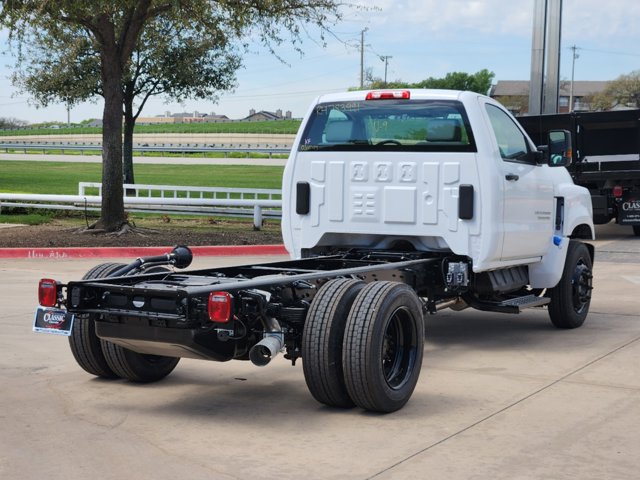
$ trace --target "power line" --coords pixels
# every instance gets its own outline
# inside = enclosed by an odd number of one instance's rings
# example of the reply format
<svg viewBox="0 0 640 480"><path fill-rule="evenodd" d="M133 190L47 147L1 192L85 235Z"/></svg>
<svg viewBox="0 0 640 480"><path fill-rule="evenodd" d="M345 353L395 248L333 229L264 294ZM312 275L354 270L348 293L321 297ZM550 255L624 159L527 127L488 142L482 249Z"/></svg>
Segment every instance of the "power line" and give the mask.
<svg viewBox="0 0 640 480"><path fill-rule="evenodd" d="M608 51L604 50L594 49L585 48L581 47L580 50L592 52L608 54L617 55L640 57L640 54L626 52L614 51Z"/></svg>

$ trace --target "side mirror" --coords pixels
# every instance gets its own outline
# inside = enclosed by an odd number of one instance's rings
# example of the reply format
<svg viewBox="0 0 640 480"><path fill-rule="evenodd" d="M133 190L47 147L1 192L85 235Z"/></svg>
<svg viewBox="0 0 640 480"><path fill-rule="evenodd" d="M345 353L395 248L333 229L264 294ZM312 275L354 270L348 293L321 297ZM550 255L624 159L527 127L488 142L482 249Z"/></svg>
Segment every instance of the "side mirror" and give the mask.
<svg viewBox="0 0 640 480"><path fill-rule="evenodd" d="M572 161L572 144L571 133L566 130L551 130L548 134L548 159L547 164L552 167L566 167L571 165Z"/></svg>

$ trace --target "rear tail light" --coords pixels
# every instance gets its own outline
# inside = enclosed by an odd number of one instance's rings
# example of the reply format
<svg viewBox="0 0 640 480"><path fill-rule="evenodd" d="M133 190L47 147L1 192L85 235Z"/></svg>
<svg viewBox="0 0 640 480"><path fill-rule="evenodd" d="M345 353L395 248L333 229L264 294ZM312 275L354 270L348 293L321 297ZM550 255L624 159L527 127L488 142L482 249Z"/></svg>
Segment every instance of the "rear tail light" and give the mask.
<svg viewBox="0 0 640 480"><path fill-rule="evenodd" d="M619 185L615 186L614 185L612 192L613 192L613 196L617 198L621 198L623 195L623 187Z"/></svg>
<svg viewBox="0 0 640 480"><path fill-rule="evenodd" d="M373 100L396 99L410 99L410 90L389 90L387 91L372 91L368 92L366 96L366 100Z"/></svg>
<svg viewBox="0 0 640 480"><path fill-rule="evenodd" d="M57 282L52 279L40 279L38 287L38 295L39 305L47 307L52 307L56 306L57 302Z"/></svg>
<svg viewBox="0 0 640 480"><path fill-rule="evenodd" d="M208 305L208 312L209 318L212 322L225 323L230 320L232 309L232 296L226 292L213 292L209 294Z"/></svg>

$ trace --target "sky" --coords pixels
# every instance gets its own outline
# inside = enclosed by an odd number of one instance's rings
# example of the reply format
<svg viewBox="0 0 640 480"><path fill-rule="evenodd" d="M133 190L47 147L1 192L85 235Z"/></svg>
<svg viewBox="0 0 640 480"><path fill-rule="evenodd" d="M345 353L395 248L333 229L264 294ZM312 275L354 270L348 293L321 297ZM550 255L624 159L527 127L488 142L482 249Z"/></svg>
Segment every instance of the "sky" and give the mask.
<svg viewBox="0 0 640 480"><path fill-rule="evenodd" d="M375 7L365 11L345 8L343 21L332 28L333 36L328 36L324 47L312 29L302 45L302 56L287 43L275 48L284 63L258 44L252 44L243 58L243 68L237 72L237 86L233 92L222 93L217 103L201 100L169 103L163 98L150 98L141 116L162 115L165 111L215 113L235 119L246 117L250 110L291 111L294 117L302 117L313 99L322 93L339 92L360 84L360 37L364 28L364 67L370 69L375 77L384 78L385 63L380 58L389 55L387 79L414 82L430 77L442 77L453 71L473 73L485 68L495 73L494 82L502 80L529 80L530 76L534 0L371 0L363 4ZM564 80L570 80L573 60L571 46L575 45L579 56L575 61L575 80L610 80L640 68L640 3L636 0L563 0L563 9L560 77ZM15 61L8 50L7 31L0 31L0 117L12 117L32 123L47 121L67 121L65 105L54 105L39 109L27 95L16 90L9 80ZM99 101L75 106L70 113L72 122L101 117L103 104Z"/></svg>

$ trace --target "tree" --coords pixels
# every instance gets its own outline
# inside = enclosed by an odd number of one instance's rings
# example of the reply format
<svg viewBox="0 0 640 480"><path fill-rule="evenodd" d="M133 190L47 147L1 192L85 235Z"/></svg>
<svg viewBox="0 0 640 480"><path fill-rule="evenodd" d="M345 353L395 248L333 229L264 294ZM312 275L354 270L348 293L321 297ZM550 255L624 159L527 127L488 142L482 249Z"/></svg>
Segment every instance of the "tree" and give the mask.
<svg viewBox="0 0 640 480"><path fill-rule="evenodd" d="M198 32L202 35L208 32L221 30L228 38L238 40L253 32L271 51L284 41L287 31L293 48L299 51L305 25L312 24L319 28L321 39L329 27L341 18L338 0L253 0L241 2L198 0L60 0L54 2L46 0L0 0L0 22L10 30L12 41L17 44L19 50L36 36L59 38L80 30L99 62L100 84L104 100L102 145L103 149L103 166L102 171L103 197L100 219L94 227L114 232L127 223L123 201L122 136L122 111L124 103L124 85L134 59L134 52L142 36L154 21L164 20Z"/></svg>
<svg viewBox="0 0 640 480"><path fill-rule="evenodd" d="M416 88L447 89L473 91L478 93L485 94L489 91L495 74L485 69L472 74L461 72L452 72L448 73L442 78L438 78L430 77L424 80L414 83L405 82L400 80L385 83L383 79L377 78L371 78L369 83L365 88L370 89L397 88Z"/></svg>
<svg viewBox="0 0 640 480"><path fill-rule="evenodd" d="M523 114L528 112L528 94L529 93L525 92L520 95L510 95L502 96L497 99L501 104L515 115Z"/></svg>
<svg viewBox="0 0 640 480"><path fill-rule="evenodd" d="M150 96L161 95L178 102L188 98L200 98L215 99L219 91L226 90L234 86L235 72L241 65L240 58L234 51L223 31L208 31L203 34L176 24L170 20L159 18L151 22L139 39L123 80L123 173L125 183L134 183L133 160L133 134L136 121ZM48 35L35 35L29 42L29 53L22 66L12 77L14 84L33 96L38 104L45 106L53 102L62 102L70 106L102 95L103 91L98 58L82 29L67 28L50 31Z"/></svg>
<svg viewBox="0 0 640 480"><path fill-rule="evenodd" d="M27 125L27 122L14 118L0 117L0 129L13 129L23 127Z"/></svg>
<svg viewBox="0 0 640 480"><path fill-rule="evenodd" d="M235 54L227 36L223 31L197 32L174 25L173 22L160 19L144 32L134 53L134 57L123 83L123 111L124 119L123 158L124 178L126 183L134 183L133 162L133 134L136 121L148 99L152 96L162 95L178 102L188 98L215 100L219 92L232 88L235 84L235 72L241 65L240 57Z"/></svg>
<svg viewBox="0 0 640 480"><path fill-rule="evenodd" d="M446 74L444 78L437 78L431 77L416 84L414 88L434 88L460 90L471 91L483 94L487 94L491 86L492 81L495 75L493 72L484 69L472 74L461 72L451 72Z"/></svg>
<svg viewBox="0 0 640 480"><path fill-rule="evenodd" d="M640 108L640 70L635 70L628 74L622 75L610 82L604 90L604 94L614 101L611 107L619 105L636 108Z"/></svg>
<svg viewBox="0 0 640 480"><path fill-rule="evenodd" d="M590 111L605 111L609 110L615 106L617 102L611 95L607 93L606 90L599 92L586 95L582 98L582 102L588 105Z"/></svg>

